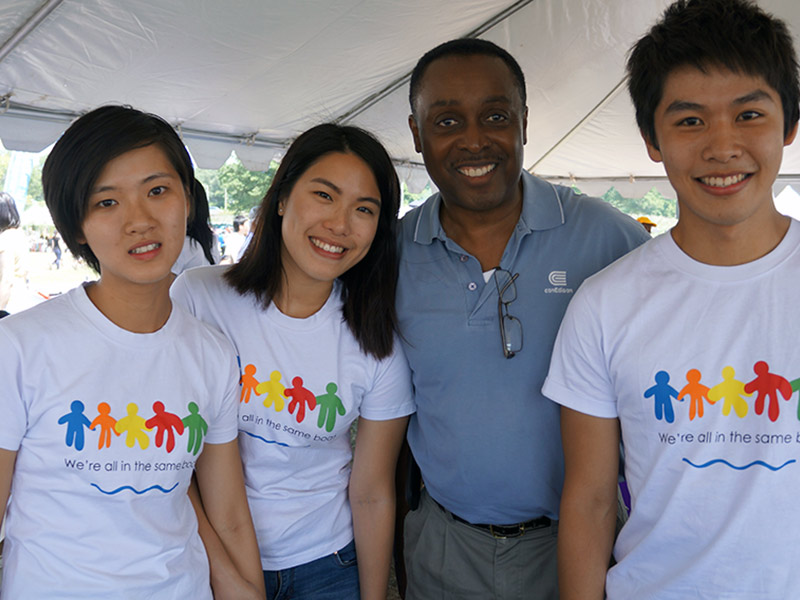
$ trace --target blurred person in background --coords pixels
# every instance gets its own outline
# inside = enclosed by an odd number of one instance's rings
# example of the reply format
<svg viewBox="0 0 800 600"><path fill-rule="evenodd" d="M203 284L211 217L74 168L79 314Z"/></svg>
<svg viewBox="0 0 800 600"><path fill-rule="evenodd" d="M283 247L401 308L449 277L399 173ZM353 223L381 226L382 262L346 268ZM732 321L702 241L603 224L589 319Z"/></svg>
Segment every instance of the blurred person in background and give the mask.
<svg viewBox="0 0 800 600"><path fill-rule="evenodd" d="M26 281L27 272L26 267L27 243L25 236L20 226L20 217L13 197L5 192L0 192L0 309L15 313L17 302L17 296L27 288Z"/></svg>

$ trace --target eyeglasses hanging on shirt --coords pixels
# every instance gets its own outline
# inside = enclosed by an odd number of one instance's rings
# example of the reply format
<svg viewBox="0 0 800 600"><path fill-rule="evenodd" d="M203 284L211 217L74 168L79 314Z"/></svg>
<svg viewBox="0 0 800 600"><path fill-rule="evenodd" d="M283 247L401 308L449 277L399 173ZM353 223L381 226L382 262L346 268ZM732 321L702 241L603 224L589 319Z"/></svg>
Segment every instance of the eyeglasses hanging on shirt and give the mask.
<svg viewBox="0 0 800 600"><path fill-rule="evenodd" d="M522 349L523 340L522 323L509 312L509 306L517 297L515 282L520 273L513 274L499 267L495 267L493 276L498 292L498 313L503 353L506 358L511 358Z"/></svg>

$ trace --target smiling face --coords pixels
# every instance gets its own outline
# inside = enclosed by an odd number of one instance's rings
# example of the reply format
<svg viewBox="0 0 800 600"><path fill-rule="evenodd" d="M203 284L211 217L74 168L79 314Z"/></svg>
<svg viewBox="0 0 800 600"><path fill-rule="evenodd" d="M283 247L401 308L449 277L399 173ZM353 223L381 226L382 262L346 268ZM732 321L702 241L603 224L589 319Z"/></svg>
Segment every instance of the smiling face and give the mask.
<svg viewBox="0 0 800 600"><path fill-rule="evenodd" d="M655 111L656 142L646 140L649 155L653 160L663 162L670 181L678 195L680 218L672 234L677 241L718 233L731 233L735 227L756 236L767 231L782 230L779 224L784 218L775 210L772 198L772 187L781 164L783 147L793 140L796 128L784 140L782 104L777 92L761 77L734 73L726 69L711 67L704 72L688 66L673 71L666 79L662 98Z"/></svg>
<svg viewBox="0 0 800 600"><path fill-rule="evenodd" d="M420 89L415 101L415 113L408 118L417 151L422 153L427 170L440 191L448 210L487 211L521 200L521 174L527 123L527 109L523 104L513 76L506 64L498 57L482 55L456 56L451 55L436 60L427 67L420 84Z"/></svg>
<svg viewBox="0 0 800 600"><path fill-rule="evenodd" d="M325 155L309 167L297 180L287 198L279 202L278 211L283 217L281 227L282 241L281 256L288 292L310 285L329 290L334 280L358 263L368 252L376 233L381 205L380 193L374 174L366 163L355 154L335 152Z"/></svg>
<svg viewBox="0 0 800 600"><path fill-rule="evenodd" d="M79 243L87 243L100 263L101 278L97 286L107 290L116 289L120 291L130 290L132 286L169 282L170 270L181 251L185 235L189 201L180 177L161 148L155 144L125 152L106 163L90 191Z"/></svg>

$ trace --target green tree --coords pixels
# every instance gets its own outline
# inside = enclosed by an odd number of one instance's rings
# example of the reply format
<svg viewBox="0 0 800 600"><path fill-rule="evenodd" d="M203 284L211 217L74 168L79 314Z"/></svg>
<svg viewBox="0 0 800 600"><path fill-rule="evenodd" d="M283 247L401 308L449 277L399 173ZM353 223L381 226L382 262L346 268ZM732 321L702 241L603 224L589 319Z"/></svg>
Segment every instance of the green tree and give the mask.
<svg viewBox="0 0 800 600"><path fill-rule="evenodd" d="M195 169L195 176L201 183L205 189L209 204L209 206L217 207L223 209L225 208L225 196L219 181L217 170L203 169L198 169Z"/></svg>
<svg viewBox="0 0 800 600"><path fill-rule="evenodd" d="M640 201L641 213L644 214L655 215L676 218L676 202L665 197L654 187L645 194Z"/></svg>
<svg viewBox="0 0 800 600"><path fill-rule="evenodd" d="M237 158L231 158L217 172L217 176L223 198L223 207L232 212L237 213L247 214L250 209L260 203L266 192L277 168L277 164L274 160L266 172L255 172L247 170Z"/></svg>
<svg viewBox="0 0 800 600"><path fill-rule="evenodd" d="M26 200L26 207L32 205L33 203L44 202L42 182L42 169L47 156L41 156L38 161L38 163L34 165L30 176Z"/></svg>
<svg viewBox="0 0 800 600"><path fill-rule="evenodd" d="M422 191L416 194L409 192L405 183L401 183L402 190L401 206L409 206L414 204L415 206L422 202L432 195L432 190L429 182Z"/></svg>
<svg viewBox="0 0 800 600"><path fill-rule="evenodd" d="M676 218L676 202L663 196L655 187L650 190L641 198L625 198L613 185L603 196L603 199L627 214L640 215L655 215Z"/></svg>
<svg viewBox="0 0 800 600"><path fill-rule="evenodd" d="M4 149L0 145L0 187L1 189L5 181L10 159L10 153Z"/></svg>

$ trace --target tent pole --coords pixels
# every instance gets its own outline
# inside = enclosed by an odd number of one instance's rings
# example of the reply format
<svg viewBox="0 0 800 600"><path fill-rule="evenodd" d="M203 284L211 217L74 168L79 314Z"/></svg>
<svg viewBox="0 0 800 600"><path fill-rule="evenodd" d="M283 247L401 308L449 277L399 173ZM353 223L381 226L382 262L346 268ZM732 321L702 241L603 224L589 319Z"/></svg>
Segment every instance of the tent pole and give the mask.
<svg viewBox="0 0 800 600"><path fill-rule="evenodd" d="M62 0L47 0L1 47L0 45L0 63L34 30L35 30L44 19L64 1Z"/></svg>
<svg viewBox="0 0 800 600"><path fill-rule="evenodd" d="M353 107L334 119L335 122L340 123L347 122L371 107L407 83L410 79L412 72L410 71L390 82L387 86L386 86L363 99ZM489 30L535 0L518 0L508 7L461 37L475 38Z"/></svg>
<svg viewBox="0 0 800 600"><path fill-rule="evenodd" d="M617 95L627 82L627 75L597 104L576 124L549 149L544 154L540 156L532 166L528 168L529 172L534 173L538 165L542 163L545 159L576 133L611 101Z"/></svg>

